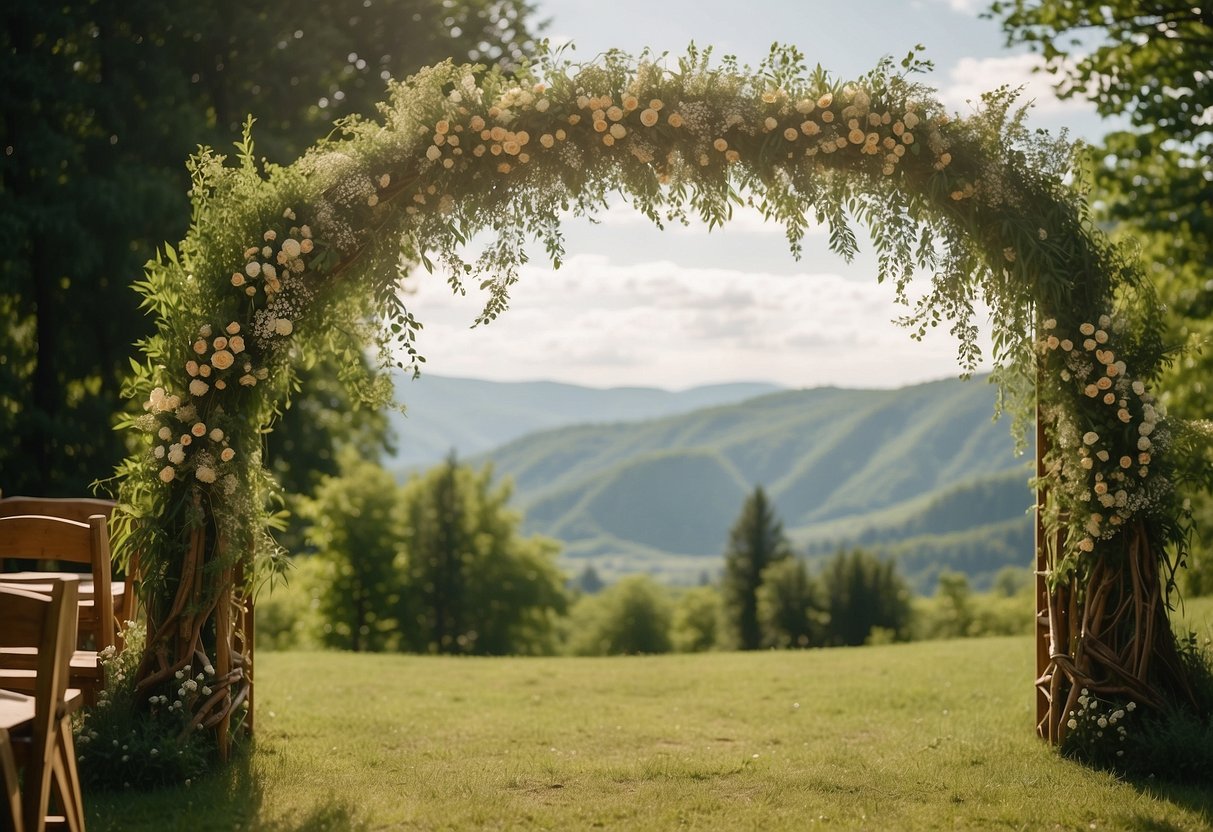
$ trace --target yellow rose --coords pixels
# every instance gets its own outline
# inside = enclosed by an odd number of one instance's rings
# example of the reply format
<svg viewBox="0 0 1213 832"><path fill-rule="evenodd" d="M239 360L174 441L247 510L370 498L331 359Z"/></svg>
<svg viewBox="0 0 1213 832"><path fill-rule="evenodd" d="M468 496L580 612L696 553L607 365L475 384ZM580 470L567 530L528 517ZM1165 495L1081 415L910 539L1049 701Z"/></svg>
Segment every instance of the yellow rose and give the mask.
<svg viewBox="0 0 1213 832"><path fill-rule="evenodd" d="M657 111L651 107L642 111L640 115L640 122L646 127L652 127L657 123L659 116Z"/></svg>
<svg viewBox="0 0 1213 832"><path fill-rule="evenodd" d="M220 350L211 355L211 364L217 369L224 370L230 367L234 362L234 358L232 354L226 350Z"/></svg>

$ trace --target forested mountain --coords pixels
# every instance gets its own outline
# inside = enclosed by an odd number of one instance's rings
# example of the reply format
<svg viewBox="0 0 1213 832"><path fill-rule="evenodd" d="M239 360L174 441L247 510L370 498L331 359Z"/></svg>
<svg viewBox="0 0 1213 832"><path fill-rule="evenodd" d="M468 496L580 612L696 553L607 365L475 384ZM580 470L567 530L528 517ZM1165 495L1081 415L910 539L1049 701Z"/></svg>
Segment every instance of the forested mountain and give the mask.
<svg viewBox="0 0 1213 832"><path fill-rule="evenodd" d="M1032 561L1027 460L1015 456L1007 422L992 422L995 391L982 377L971 381L949 380L894 390L851 390L832 388L778 392L739 402L641 422L571 426L527 435L482 455L475 461L492 460L498 474L515 480L515 504L526 512L526 530L561 538L571 569L590 562L604 575L651 571L673 581L692 581L717 572L726 534L748 492L758 483L765 487L795 544L810 556L834 551L841 545L862 545L900 558L904 573L922 589L929 589L940 568L961 569L983 586L1002 565L1027 565Z"/></svg>
<svg viewBox="0 0 1213 832"><path fill-rule="evenodd" d="M397 453L385 463L398 472L432 465L445 457L453 448L462 457L484 452L532 432L573 424L596 424L642 420L689 412L700 408L740 401L781 389L768 383L741 383L704 386L674 392L658 388L628 387L602 389L552 382L502 382L424 375L415 380L399 374L395 375L396 399L405 405L406 413L393 412L388 416L396 437Z"/></svg>

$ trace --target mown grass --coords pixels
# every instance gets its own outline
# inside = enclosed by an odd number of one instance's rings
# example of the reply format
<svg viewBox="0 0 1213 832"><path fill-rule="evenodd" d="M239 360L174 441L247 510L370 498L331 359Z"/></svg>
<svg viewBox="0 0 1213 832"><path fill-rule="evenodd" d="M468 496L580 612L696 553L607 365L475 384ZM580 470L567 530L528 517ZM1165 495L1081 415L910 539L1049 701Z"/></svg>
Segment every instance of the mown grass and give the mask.
<svg viewBox="0 0 1213 832"><path fill-rule="evenodd" d="M330 653L260 653L258 659L257 741L228 770L185 787L146 794L88 794L89 825L92 830L236 829L299 830L637 829L742 830L1129 829L1192 830L1213 828L1213 789L1126 782L1060 758L1033 735L1032 640L1016 637L812 651L578 659L471 659ZM1188 605L1188 621L1200 628L1213 621L1213 599Z"/></svg>

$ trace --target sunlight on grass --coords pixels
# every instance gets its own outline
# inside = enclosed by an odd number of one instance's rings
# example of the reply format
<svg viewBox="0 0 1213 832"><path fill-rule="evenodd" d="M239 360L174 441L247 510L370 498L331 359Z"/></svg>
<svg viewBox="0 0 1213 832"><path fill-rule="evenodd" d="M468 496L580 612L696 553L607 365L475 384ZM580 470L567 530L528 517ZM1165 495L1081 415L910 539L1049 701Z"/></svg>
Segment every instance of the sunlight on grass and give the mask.
<svg viewBox="0 0 1213 832"><path fill-rule="evenodd" d="M1213 824L1213 794L1190 789L1143 789L1061 759L1034 736L1030 639L1002 638L832 650L587 659L471 659L331 653L264 653L258 657L257 747L229 771L186 788L148 795L89 795L90 829L135 830L174 827L229 829L804 829L809 828L960 829L1204 829Z"/></svg>

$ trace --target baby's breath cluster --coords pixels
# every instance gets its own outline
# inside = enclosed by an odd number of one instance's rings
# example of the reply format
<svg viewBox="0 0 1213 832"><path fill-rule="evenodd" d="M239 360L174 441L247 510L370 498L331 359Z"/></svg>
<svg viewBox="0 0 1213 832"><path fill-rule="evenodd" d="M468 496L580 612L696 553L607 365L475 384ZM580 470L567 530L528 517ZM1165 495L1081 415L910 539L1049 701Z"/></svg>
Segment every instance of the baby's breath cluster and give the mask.
<svg viewBox="0 0 1213 832"><path fill-rule="evenodd" d="M1123 760L1130 737L1127 725L1138 706L1132 699L1119 703L1101 699L1087 688L1081 688L1076 701L1076 708L1067 712L1067 724L1068 733L1063 748L1064 752L1089 762L1117 767Z"/></svg>

